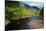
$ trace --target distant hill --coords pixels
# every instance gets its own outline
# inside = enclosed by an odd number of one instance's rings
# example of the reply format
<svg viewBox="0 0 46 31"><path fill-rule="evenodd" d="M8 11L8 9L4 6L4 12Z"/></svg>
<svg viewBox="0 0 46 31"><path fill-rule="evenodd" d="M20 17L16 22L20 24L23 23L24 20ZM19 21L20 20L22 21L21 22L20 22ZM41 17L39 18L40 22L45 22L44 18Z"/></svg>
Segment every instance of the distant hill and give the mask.
<svg viewBox="0 0 46 31"><path fill-rule="evenodd" d="M33 9L31 8L35 9L39 10L40 9L36 6L31 6L25 3L24 2L24 6L30 9Z"/></svg>

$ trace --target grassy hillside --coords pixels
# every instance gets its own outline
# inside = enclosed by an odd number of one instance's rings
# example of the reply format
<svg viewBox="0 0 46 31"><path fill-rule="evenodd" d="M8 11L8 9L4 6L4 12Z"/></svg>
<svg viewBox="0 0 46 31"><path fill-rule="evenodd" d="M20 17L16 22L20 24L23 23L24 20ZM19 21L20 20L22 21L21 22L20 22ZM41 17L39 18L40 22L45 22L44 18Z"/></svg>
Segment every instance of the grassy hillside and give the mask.
<svg viewBox="0 0 46 31"><path fill-rule="evenodd" d="M13 19L18 19L25 18L31 16L29 17L34 16L39 16L40 9L38 12L38 10L34 10L31 12L25 7L21 6L19 2L17 1L6 1L5 8L5 13L6 17L5 15L6 19L12 20L11 19L15 18Z"/></svg>

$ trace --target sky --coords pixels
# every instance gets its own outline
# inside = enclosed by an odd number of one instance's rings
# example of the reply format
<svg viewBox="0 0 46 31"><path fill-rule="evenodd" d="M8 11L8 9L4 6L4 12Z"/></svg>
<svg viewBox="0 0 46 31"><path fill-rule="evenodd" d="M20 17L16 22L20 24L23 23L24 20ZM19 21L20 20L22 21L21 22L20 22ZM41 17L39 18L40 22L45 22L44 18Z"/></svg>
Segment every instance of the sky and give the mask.
<svg viewBox="0 0 46 31"><path fill-rule="evenodd" d="M25 3L31 6L36 6L41 9L43 6L44 8L44 3L42 2L34 2L26 1L22 1Z"/></svg>

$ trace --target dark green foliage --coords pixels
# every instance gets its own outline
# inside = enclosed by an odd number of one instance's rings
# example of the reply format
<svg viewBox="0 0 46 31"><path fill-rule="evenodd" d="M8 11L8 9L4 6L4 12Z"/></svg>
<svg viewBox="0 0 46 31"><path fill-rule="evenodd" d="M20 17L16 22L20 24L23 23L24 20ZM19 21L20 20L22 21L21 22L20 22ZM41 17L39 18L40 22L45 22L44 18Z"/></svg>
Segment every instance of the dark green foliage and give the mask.
<svg viewBox="0 0 46 31"><path fill-rule="evenodd" d="M44 8L42 8L40 12L40 16L42 16L43 18L44 14Z"/></svg>

